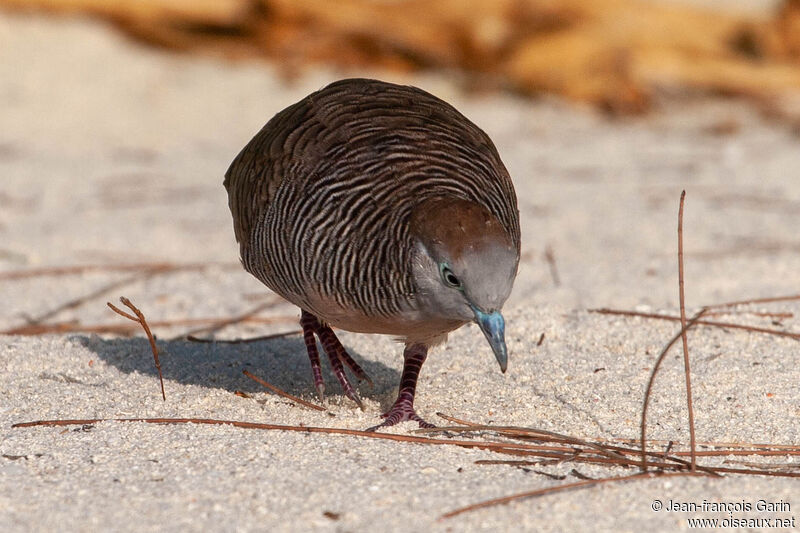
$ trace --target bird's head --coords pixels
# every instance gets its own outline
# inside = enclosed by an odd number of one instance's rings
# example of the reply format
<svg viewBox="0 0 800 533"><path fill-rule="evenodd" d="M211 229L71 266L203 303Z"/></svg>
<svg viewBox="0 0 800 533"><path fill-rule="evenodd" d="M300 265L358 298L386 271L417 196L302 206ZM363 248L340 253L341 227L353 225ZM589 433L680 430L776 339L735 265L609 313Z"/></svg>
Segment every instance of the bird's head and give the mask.
<svg viewBox="0 0 800 533"><path fill-rule="evenodd" d="M417 297L422 311L433 318L476 322L484 333L503 371L507 369L507 350L504 338L504 320L500 312L510 293L517 271L519 255L508 234L495 216L478 204L464 200L451 198L434 198L418 205L410 217L410 230L414 243L413 275L418 291Z"/></svg>

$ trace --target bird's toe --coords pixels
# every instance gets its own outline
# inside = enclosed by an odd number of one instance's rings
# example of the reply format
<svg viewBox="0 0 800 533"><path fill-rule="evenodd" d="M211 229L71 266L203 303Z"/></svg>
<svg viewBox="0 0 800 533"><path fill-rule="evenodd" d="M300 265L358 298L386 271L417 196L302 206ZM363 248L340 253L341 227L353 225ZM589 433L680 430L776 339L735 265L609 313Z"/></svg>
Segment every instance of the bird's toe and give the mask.
<svg viewBox="0 0 800 533"><path fill-rule="evenodd" d="M380 424L370 427L365 431L375 431L384 427L389 427L405 421L416 421L421 428L433 428L437 426L428 422L418 415L413 408L413 404L402 400L398 400L389 411L381 415L385 420Z"/></svg>

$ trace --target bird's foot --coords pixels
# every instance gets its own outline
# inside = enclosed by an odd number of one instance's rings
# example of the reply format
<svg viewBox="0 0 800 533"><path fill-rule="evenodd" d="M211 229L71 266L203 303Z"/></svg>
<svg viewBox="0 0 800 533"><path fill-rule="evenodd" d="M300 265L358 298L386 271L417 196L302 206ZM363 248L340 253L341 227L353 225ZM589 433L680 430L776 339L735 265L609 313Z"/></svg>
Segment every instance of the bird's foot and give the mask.
<svg viewBox="0 0 800 533"><path fill-rule="evenodd" d="M412 420L417 422L421 428L432 428L436 426L426 421L417 415L413 406L418 375L422 365L427 357L427 346L422 344L407 344L404 353L404 364L398 396L390 410L381 416L386 420L378 425L371 427L366 431L374 431L382 427L388 427L404 421Z"/></svg>
<svg viewBox="0 0 800 533"><path fill-rule="evenodd" d="M340 383L346 396L352 400L363 410L363 403L347 377L343 363L349 367L359 380L366 380L372 387L372 381L363 369L355 362L342 345L331 328L321 324L317 317L303 310L300 322L303 329L303 334L311 366L314 384L321 401L323 401L325 388L321 370L319 355L314 335L318 336L328 357L332 370Z"/></svg>
<svg viewBox="0 0 800 533"><path fill-rule="evenodd" d="M389 411L381 415L385 420L382 423L367 429L366 431L375 431L380 428L392 426L398 423L406 421L416 421L421 428L432 428L437 426L426 421L417 414L413 406L413 401L404 396L397 399Z"/></svg>

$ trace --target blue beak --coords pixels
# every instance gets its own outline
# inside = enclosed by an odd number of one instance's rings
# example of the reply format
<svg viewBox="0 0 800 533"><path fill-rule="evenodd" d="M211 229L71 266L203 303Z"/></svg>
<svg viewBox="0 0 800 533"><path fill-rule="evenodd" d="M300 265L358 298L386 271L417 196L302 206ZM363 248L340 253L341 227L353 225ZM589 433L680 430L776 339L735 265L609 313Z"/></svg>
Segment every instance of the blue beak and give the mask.
<svg viewBox="0 0 800 533"><path fill-rule="evenodd" d="M492 349L503 373L506 373L508 358L507 349L504 337L505 324L503 317L498 310L491 313L484 313L475 306L471 306L477 323L484 334Z"/></svg>

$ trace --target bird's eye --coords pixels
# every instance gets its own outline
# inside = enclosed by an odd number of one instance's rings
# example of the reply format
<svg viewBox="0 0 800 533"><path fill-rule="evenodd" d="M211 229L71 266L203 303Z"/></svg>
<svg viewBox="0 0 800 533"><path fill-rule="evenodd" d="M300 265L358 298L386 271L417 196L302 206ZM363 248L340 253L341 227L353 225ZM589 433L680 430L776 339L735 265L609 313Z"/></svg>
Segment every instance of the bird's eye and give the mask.
<svg viewBox="0 0 800 533"><path fill-rule="evenodd" d="M445 283L447 285L453 288L461 288L461 282L459 278L454 274L447 264L443 263L440 266L440 272L442 279Z"/></svg>

